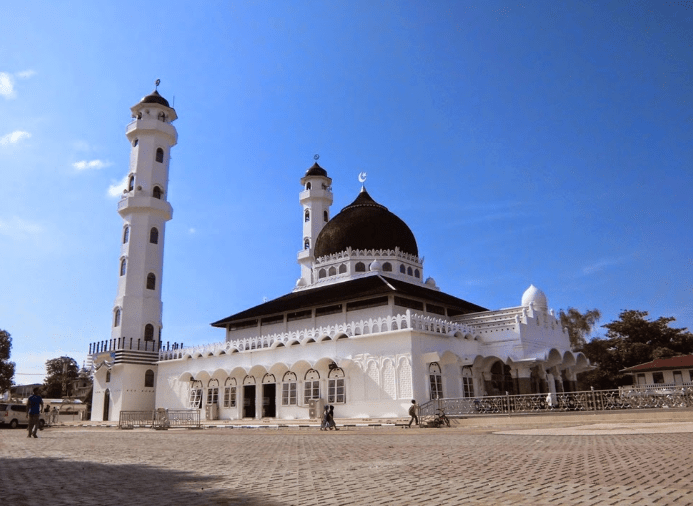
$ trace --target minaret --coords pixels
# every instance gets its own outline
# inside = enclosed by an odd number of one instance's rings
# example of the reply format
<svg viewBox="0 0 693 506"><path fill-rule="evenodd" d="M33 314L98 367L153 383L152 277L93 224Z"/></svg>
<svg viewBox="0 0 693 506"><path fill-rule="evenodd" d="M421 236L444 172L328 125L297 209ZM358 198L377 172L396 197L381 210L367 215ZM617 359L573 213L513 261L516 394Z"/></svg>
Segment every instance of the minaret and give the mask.
<svg viewBox="0 0 693 506"><path fill-rule="evenodd" d="M166 222L171 219L173 210L168 200L170 150L177 142L177 131L171 123L177 119L176 112L156 89L131 108L133 120L126 128L126 134L131 146L130 161L127 185L118 204L118 212L123 220L123 226L119 233L120 255L115 269L118 274L118 288L111 319L111 340L93 344L90 352L95 370L92 412L92 420L118 420L119 411L153 410L155 406L155 389L156 363L161 345L162 313L161 291L163 272L163 259Z"/></svg>
<svg viewBox="0 0 693 506"><path fill-rule="evenodd" d="M307 170L304 177L300 181L303 187L299 197L303 210L301 218L303 222L302 250L298 254L298 262L301 266L301 275L296 286L306 286L313 283L312 274L312 264L315 259L313 255L315 241L318 235L330 218L329 209L333 201L331 186L332 180L328 176L326 170L319 166L317 162L319 156L315 155L315 164Z"/></svg>
<svg viewBox="0 0 693 506"><path fill-rule="evenodd" d="M121 249L118 270L119 278L117 295L114 308L113 338L132 338L141 342L158 342L162 326L162 309L161 294L165 232L165 223L171 219L173 210L168 200L170 150L177 142L177 131L171 123L177 119L176 112L156 90L131 108L134 121L127 126L126 135L131 144L130 167L127 186L118 205L118 211L124 221L120 239ZM115 326L118 309L121 310L120 326Z"/></svg>

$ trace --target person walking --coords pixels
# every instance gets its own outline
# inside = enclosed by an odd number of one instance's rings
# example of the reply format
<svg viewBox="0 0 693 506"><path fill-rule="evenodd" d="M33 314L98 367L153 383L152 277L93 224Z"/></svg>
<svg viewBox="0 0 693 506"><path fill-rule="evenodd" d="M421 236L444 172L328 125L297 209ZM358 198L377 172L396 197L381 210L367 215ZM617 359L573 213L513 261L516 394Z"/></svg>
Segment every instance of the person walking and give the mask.
<svg viewBox="0 0 693 506"><path fill-rule="evenodd" d="M40 423L40 416L43 406L43 400L38 393L39 391L38 387L33 389L33 395L28 398L27 403L29 420L27 437L31 437L38 438L37 433Z"/></svg>
<svg viewBox="0 0 693 506"><path fill-rule="evenodd" d="M325 405L322 415L322 417L320 429L321 431L323 430L327 431L329 426L329 418L330 414L329 409L329 405Z"/></svg>
<svg viewBox="0 0 693 506"><path fill-rule="evenodd" d="M329 414L328 423L330 430L334 429L335 430L339 430L336 426L336 424L334 420L334 406L330 404L329 409Z"/></svg>
<svg viewBox="0 0 693 506"><path fill-rule="evenodd" d="M58 417L59 413L57 408L56 407L54 405L51 413L51 424L57 424L58 420Z"/></svg>
<svg viewBox="0 0 693 506"><path fill-rule="evenodd" d="M411 400L412 404L410 407L408 412L411 417L408 427L411 428L412 422L414 422L415 420L417 427L419 424L418 413L418 409L419 407L415 400Z"/></svg>

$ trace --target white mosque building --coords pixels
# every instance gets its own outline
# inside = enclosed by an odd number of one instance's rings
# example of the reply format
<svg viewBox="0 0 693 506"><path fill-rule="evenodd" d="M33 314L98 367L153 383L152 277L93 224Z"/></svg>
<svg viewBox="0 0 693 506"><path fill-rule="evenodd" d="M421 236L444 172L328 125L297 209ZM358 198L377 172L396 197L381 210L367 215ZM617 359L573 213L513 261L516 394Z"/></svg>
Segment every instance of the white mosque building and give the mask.
<svg viewBox="0 0 693 506"><path fill-rule="evenodd" d="M406 416L412 398L417 400L574 391L577 373L590 367L583 354L571 352L568 335L540 290L530 285L517 306L492 311L441 291L434 279L425 276L417 241L406 224L362 189L353 202L332 217L332 180L317 162L300 178L300 218L304 249L298 253L301 275L293 289L285 295L211 323L225 336L220 342L190 347L161 344L162 315L161 288L165 223L173 217L168 197L169 153L177 141L176 112L156 90L131 108L133 119L125 131L131 146L128 184L117 207L124 223L120 235L119 283L108 340L91 344L89 352L94 372L92 420L118 420L120 411L143 411L157 409L201 409L202 419L314 419L323 404L333 404L338 418L390 418Z"/></svg>

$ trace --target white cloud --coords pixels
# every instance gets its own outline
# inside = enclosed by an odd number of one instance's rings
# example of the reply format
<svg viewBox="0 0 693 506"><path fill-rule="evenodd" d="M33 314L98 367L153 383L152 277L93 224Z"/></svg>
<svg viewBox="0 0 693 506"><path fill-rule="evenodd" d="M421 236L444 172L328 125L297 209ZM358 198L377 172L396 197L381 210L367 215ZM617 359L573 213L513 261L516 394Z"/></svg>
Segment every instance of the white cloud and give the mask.
<svg viewBox="0 0 693 506"><path fill-rule="evenodd" d="M37 73L33 70L24 70L26 71L21 71L16 73L16 76L23 79L26 79L34 76Z"/></svg>
<svg viewBox="0 0 693 506"><path fill-rule="evenodd" d="M126 186L128 182L128 176L126 175L123 179L116 183L112 185L110 185L107 191L108 196L113 197L117 197L121 195Z"/></svg>
<svg viewBox="0 0 693 506"><path fill-rule="evenodd" d="M189 231L190 234L194 234L196 231L196 229L194 228L190 228Z"/></svg>
<svg viewBox="0 0 693 506"><path fill-rule="evenodd" d="M14 84L12 76L9 74L4 72L0 72L0 95L1 95L8 99L13 98L17 95L14 90Z"/></svg>
<svg viewBox="0 0 693 506"><path fill-rule="evenodd" d="M39 224L28 221L15 216L9 219L4 219L0 218L0 235L14 237L31 235L35 235L43 232L43 227Z"/></svg>
<svg viewBox="0 0 693 506"><path fill-rule="evenodd" d="M588 275L596 273L602 271L608 267L609 267L621 264L629 258L628 256L624 256L616 258L609 258L603 259L590 265L586 266L582 268L582 275Z"/></svg>
<svg viewBox="0 0 693 506"><path fill-rule="evenodd" d="M72 164L74 168L80 171L90 169L100 169L111 165L111 163L96 159L96 160L87 161L85 160L76 162Z"/></svg>
<svg viewBox="0 0 693 506"><path fill-rule="evenodd" d="M15 144L22 140L30 138L32 136L29 132L17 130L0 138L0 145Z"/></svg>

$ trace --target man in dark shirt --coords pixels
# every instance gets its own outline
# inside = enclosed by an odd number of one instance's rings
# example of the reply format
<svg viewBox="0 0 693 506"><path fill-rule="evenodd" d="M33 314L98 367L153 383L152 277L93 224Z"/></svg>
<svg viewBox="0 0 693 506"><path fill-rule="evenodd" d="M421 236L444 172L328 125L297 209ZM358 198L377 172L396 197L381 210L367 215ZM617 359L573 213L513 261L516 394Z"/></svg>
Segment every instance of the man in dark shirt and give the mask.
<svg viewBox="0 0 693 506"><path fill-rule="evenodd" d="M39 390L38 387L33 389L33 395L29 397L27 403L29 420L27 437L32 437L37 438L37 432L40 422L40 415L43 405L43 401L40 395L38 395Z"/></svg>

